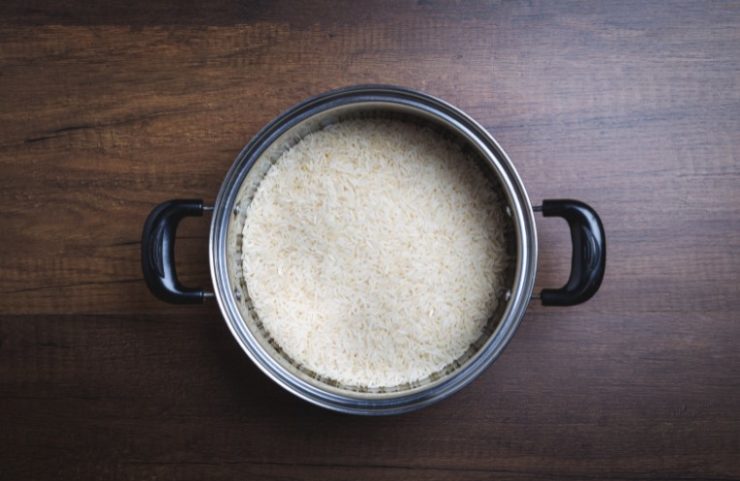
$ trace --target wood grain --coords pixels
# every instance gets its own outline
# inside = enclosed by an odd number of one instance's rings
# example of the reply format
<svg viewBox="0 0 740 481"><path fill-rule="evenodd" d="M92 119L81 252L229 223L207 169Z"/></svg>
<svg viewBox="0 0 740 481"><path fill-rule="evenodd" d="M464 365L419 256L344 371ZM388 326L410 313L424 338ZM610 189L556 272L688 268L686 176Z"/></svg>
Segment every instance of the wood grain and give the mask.
<svg viewBox="0 0 740 481"><path fill-rule="evenodd" d="M0 479L413 479L740 479L740 186L740 4L736 2L379 2L371 6L342 2L63 2L11 0L0 6L0 245ZM299 100L334 87L373 81L422 89L462 108L488 128L512 157L533 199L569 197L585 200L600 212L608 234L608 267L602 290L588 303L572 308L545 308L533 302L513 341L495 365L455 397L415 414L368 420L329 413L297 400L263 376L232 341L215 304L181 308L157 302L146 290L139 269L139 235L146 215L157 202L178 197L200 197L212 202L233 157L261 126ZM562 221L538 219L540 254L538 286L563 284L569 267L569 237ZM186 220L177 243L178 267L186 283L208 285L207 219Z"/></svg>

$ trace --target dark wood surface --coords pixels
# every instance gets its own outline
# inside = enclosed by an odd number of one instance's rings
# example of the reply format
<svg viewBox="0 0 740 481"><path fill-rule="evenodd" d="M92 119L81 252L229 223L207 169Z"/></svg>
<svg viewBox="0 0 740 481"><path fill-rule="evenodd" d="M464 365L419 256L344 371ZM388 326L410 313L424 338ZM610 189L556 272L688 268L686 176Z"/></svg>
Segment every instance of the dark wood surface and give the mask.
<svg viewBox="0 0 740 481"><path fill-rule="evenodd" d="M385 2L369 5L347 2L83 2L7 0L0 9L0 480L82 479L384 479L648 479L740 479L740 3L736 2ZM510 154L533 200L568 196L590 202L602 215L608 238L608 270L601 290L589 303L570 308L545 308L533 302L517 334L500 359L470 386L446 401L416 413L390 418L349 417L317 409L280 390L245 357L227 330L215 304L180 308L157 301L146 289L139 268L139 235L144 219L155 203L175 197L201 197L212 203L224 175L238 151L262 125L299 100L334 87L367 82L399 84L424 90L461 107L488 128ZM552 287L565 282L569 264L569 237L563 221L538 219L541 255L537 285ZM185 282L208 284L206 219L184 222L177 249L179 269Z"/></svg>

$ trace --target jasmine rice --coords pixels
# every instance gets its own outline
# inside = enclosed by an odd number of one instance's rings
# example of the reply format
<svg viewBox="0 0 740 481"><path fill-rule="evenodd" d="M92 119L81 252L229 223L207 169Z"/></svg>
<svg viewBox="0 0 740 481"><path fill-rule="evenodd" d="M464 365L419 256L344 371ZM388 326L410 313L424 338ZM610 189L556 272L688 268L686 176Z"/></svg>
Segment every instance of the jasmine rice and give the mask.
<svg viewBox="0 0 740 481"><path fill-rule="evenodd" d="M247 211L243 235L243 266L249 293L256 312L270 336L294 362L345 385L367 387L394 386L428 377L462 356L479 337L497 305L497 294L507 262L503 229L504 219L501 202L480 167L453 143L432 130L399 120L346 120L306 136L278 159L263 179Z"/></svg>

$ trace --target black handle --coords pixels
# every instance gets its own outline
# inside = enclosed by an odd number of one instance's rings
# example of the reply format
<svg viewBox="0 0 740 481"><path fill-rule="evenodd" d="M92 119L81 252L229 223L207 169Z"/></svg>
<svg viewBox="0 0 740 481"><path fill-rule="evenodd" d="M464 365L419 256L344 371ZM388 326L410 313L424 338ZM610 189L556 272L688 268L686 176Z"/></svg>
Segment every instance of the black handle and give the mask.
<svg viewBox="0 0 740 481"><path fill-rule="evenodd" d="M543 200L542 212L545 217L557 216L565 219L568 223L570 228L573 248L571 273L567 284L559 289L542 289L540 297L543 305L556 305L563 306L579 304L589 299L596 293L600 286L604 275L606 259L606 244L604 228L598 214L588 205L580 201L567 199Z"/></svg>
<svg viewBox="0 0 740 481"><path fill-rule="evenodd" d="M206 294L204 290L199 288L188 288L181 285L177 279L174 256L176 230L180 220L188 216L202 216L204 209L203 200L172 200L163 203L154 208L145 222L142 235L141 250L141 259L144 278L150 290L155 296L164 301L176 304L195 304L202 303Z"/></svg>

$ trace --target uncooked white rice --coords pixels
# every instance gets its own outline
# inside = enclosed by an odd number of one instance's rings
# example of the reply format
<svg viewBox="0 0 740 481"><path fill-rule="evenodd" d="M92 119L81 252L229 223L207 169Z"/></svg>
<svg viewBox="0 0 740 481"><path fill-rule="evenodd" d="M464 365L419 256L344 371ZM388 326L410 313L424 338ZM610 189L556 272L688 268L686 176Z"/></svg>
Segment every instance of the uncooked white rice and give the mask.
<svg viewBox="0 0 740 481"><path fill-rule="evenodd" d="M429 129L399 120L363 120L342 121L305 137L279 158L263 179L249 207L243 232L243 265L249 293L256 312L268 332L289 357L316 373L347 385L368 387L393 386L427 377L462 356L478 338L497 305L497 296L506 262L502 207L490 181L457 145Z"/></svg>

